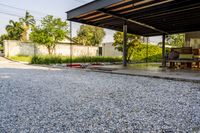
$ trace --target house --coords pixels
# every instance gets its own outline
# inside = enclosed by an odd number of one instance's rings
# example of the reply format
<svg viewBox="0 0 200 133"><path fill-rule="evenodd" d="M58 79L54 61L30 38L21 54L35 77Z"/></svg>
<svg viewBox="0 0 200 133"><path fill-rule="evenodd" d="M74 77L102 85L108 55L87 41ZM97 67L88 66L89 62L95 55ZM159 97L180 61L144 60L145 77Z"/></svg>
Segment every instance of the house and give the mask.
<svg viewBox="0 0 200 133"><path fill-rule="evenodd" d="M185 46L188 47L196 48L200 48L200 31L196 31L198 32L189 32L185 34Z"/></svg>

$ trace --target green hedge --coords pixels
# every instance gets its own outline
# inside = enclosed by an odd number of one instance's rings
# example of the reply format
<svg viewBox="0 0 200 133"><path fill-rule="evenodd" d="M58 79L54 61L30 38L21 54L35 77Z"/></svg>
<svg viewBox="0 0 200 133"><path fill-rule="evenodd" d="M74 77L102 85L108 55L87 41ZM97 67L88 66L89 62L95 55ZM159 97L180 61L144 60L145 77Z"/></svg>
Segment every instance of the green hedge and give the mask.
<svg viewBox="0 0 200 133"><path fill-rule="evenodd" d="M4 49L2 45L0 43L0 51L3 51Z"/></svg>
<svg viewBox="0 0 200 133"><path fill-rule="evenodd" d="M148 62L157 62L161 61L162 57L162 48L161 48L158 46L153 45L149 45L148 48ZM134 62L145 62L147 58L147 45L143 44L139 47L140 48L134 49L134 50L131 60Z"/></svg>
<svg viewBox="0 0 200 133"><path fill-rule="evenodd" d="M31 64L55 64L70 63L70 57L61 56L47 55L46 56L42 55L40 56L36 56L32 57ZM104 62L112 62L110 63L116 62L120 62L123 60L120 58L106 57L102 57L96 56L98 57L76 57L72 58L72 62L75 63L87 63Z"/></svg>

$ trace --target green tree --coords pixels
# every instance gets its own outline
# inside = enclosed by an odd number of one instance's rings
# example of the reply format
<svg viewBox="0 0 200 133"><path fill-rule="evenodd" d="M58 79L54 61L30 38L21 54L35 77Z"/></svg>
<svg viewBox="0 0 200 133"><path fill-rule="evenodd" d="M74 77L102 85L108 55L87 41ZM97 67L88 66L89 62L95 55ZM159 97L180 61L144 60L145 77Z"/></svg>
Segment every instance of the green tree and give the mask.
<svg viewBox="0 0 200 133"><path fill-rule="evenodd" d="M184 46L185 38L185 34L175 34L171 35L168 35L166 39L166 40L168 43L168 45L182 47Z"/></svg>
<svg viewBox="0 0 200 133"><path fill-rule="evenodd" d="M21 18L19 19L22 24L22 27L24 31L23 30L22 37L22 41L28 41L28 32L30 28L30 27L34 26L36 22L35 21L34 17L28 12L27 11L24 18Z"/></svg>
<svg viewBox="0 0 200 133"><path fill-rule="evenodd" d="M3 41L6 40L10 39L9 38L7 34L4 34L0 36L0 45L3 45Z"/></svg>
<svg viewBox="0 0 200 133"><path fill-rule="evenodd" d="M0 36L0 51L3 51L3 42L4 40L8 40L9 38L7 34L4 34Z"/></svg>
<svg viewBox="0 0 200 133"><path fill-rule="evenodd" d="M166 45L181 47L183 47L185 42L185 34L174 34L172 35L168 35L166 38L166 43L165 41ZM158 45L161 46L162 46L162 42L159 42Z"/></svg>
<svg viewBox="0 0 200 133"><path fill-rule="evenodd" d="M103 28L91 26L89 25L81 25L79 30L77 32L77 37L74 38L76 42L78 42L80 44L93 46L97 46L102 42L104 37L105 37L105 32Z"/></svg>
<svg viewBox="0 0 200 133"><path fill-rule="evenodd" d="M52 16L49 15L45 17L41 20L41 25L39 26L34 27L30 35L30 39L34 42L47 47L49 54L52 54L55 48L57 42L62 40L65 39L69 32L68 33L68 28L67 23L63 21L59 18L55 18Z"/></svg>
<svg viewBox="0 0 200 133"><path fill-rule="evenodd" d="M141 37L138 35L131 34L127 34L127 61L130 62L132 55L134 51L134 49L139 47L141 43ZM122 52L123 50L123 33L121 32L116 32L114 35L114 40L113 47L114 45L117 50Z"/></svg>
<svg viewBox="0 0 200 133"><path fill-rule="evenodd" d="M6 30L8 34L9 39L14 40L20 40L21 38L21 36L24 30L22 27L20 22L16 22L12 20L10 20L9 23L10 24L6 26Z"/></svg>

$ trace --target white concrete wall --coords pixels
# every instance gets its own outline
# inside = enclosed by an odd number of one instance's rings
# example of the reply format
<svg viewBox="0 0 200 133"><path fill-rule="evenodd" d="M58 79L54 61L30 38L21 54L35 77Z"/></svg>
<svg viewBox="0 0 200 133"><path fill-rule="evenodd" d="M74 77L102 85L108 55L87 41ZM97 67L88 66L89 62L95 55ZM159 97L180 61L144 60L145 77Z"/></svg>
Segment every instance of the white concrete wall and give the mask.
<svg viewBox="0 0 200 133"><path fill-rule="evenodd" d="M185 46L187 47L200 48L200 31L196 32L190 32L185 34L185 42L186 42Z"/></svg>
<svg viewBox="0 0 200 133"><path fill-rule="evenodd" d="M20 54L20 42L18 41L8 40L10 41L4 41L4 49L5 57L17 55L19 52Z"/></svg>
<svg viewBox="0 0 200 133"><path fill-rule="evenodd" d="M122 56L122 52L120 52L116 49L115 48L115 47L111 45L114 43L103 43L102 46L102 56L113 57L118 57Z"/></svg>
<svg viewBox="0 0 200 133"><path fill-rule="evenodd" d="M33 56L34 54L37 55L44 55L48 54L48 51L46 47L42 45L36 45L33 43L23 43L19 41L15 41L7 40L8 41L4 41L4 49L5 55L6 57L11 56L22 55ZM98 47L88 46L86 46L72 45L72 52L73 56L98 56ZM58 55L69 56L70 56L70 45L68 44L57 44L55 49L54 54Z"/></svg>

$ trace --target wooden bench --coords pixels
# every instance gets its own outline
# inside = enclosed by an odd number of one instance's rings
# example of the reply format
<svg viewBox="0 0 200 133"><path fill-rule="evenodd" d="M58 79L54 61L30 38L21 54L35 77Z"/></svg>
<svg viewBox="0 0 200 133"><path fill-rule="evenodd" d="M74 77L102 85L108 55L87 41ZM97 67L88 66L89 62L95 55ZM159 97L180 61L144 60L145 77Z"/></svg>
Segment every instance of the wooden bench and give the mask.
<svg viewBox="0 0 200 133"><path fill-rule="evenodd" d="M176 67L178 62L179 63L182 65L178 67L180 67L184 65L188 66L186 67L188 68L192 68L193 63L196 63L194 64L198 67L196 68L200 68L199 65L200 67L199 63L200 65L200 60L193 59L189 60L178 59L176 60L168 60L168 61L170 64L170 68Z"/></svg>
<svg viewBox="0 0 200 133"><path fill-rule="evenodd" d="M199 68L200 64L198 63L200 63L200 59L199 57L200 53L200 49L192 49L192 47L184 47L180 48L173 48L172 47L171 52L174 52L174 58L167 61L170 63L170 68L176 68L174 67L183 68L192 68L194 66L198 68ZM196 56L198 57L195 57Z"/></svg>

